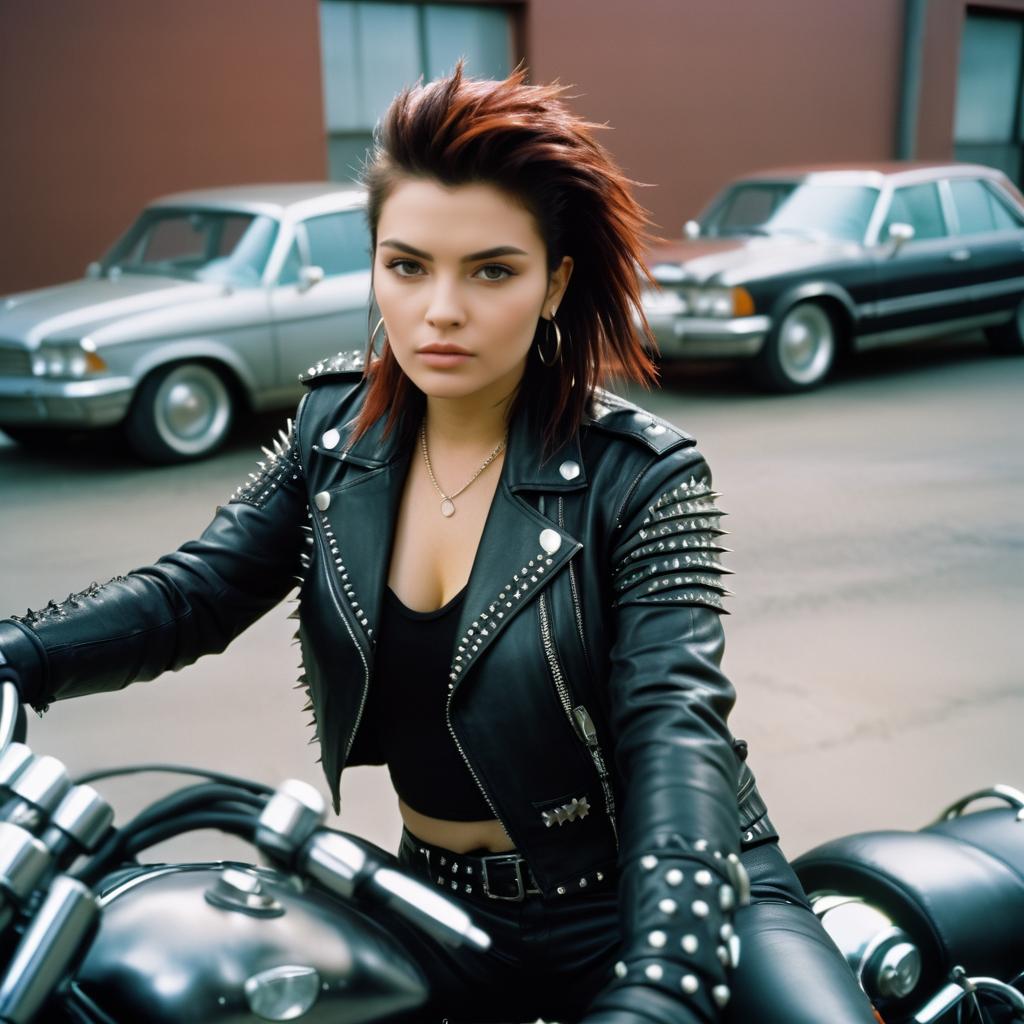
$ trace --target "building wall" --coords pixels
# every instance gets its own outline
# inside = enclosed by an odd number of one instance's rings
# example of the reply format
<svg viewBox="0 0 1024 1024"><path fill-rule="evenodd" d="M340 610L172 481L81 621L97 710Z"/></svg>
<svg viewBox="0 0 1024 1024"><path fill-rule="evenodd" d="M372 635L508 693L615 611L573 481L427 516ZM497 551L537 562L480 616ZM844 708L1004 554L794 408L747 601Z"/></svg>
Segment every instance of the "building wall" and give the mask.
<svg viewBox="0 0 1024 1024"><path fill-rule="evenodd" d="M711 3L652 0L626 5L620 0L533 0L528 17L527 50L534 81L558 78L575 86L577 108L591 118L614 126L602 137L634 179L653 185L640 194L663 233L678 235L683 221L697 212L726 179L740 172L790 163L892 158L894 150L902 64L903 4L894 0L862 0L856 3L815 0L721 0Z"/></svg>
<svg viewBox="0 0 1024 1024"><path fill-rule="evenodd" d="M47 0L0 4L0 193L3 197L5 243L0 249L0 294L78 276L113 241L147 199L182 189L250 181L317 180L326 177L317 0Z"/></svg>
<svg viewBox="0 0 1024 1024"><path fill-rule="evenodd" d="M1024 17L1024 0L985 0L979 3L968 0L929 0L924 40L919 112L917 127L917 157L929 160L952 160L954 149L954 124L961 38L968 8L976 12L1017 14Z"/></svg>

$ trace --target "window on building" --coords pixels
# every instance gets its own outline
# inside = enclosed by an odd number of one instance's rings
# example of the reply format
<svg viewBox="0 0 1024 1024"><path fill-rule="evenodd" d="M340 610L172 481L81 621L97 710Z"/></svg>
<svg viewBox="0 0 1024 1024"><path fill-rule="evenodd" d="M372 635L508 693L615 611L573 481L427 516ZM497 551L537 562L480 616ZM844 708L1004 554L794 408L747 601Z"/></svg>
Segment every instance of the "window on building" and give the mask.
<svg viewBox="0 0 1024 1024"><path fill-rule="evenodd" d="M1024 66L1024 19L968 12L961 44L954 137L956 159L997 167L1019 184L1024 173L1022 158L1024 151Z"/></svg>
<svg viewBox="0 0 1024 1024"><path fill-rule="evenodd" d="M320 14L324 101L328 152L328 173L332 180L351 180L358 177L371 143L374 124L397 92L420 79L430 80L450 70L461 56L466 59L468 73L477 77L506 77L512 64L510 14L500 5L387 2L372 0L321 0Z"/></svg>
<svg viewBox="0 0 1024 1024"><path fill-rule="evenodd" d="M911 225L915 232L914 239L919 240L944 237L947 233L937 186L933 183L897 188L893 195L891 206L883 228L882 237L887 237L888 227L894 223L903 223Z"/></svg>

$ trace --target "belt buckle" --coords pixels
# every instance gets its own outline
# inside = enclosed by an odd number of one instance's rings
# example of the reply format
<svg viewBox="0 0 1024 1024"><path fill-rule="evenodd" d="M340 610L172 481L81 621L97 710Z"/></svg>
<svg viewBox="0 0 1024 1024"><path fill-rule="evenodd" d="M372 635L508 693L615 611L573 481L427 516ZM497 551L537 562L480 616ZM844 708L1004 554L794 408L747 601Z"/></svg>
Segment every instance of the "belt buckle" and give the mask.
<svg viewBox="0 0 1024 1024"><path fill-rule="evenodd" d="M482 874L481 887L484 894L491 899L507 901L520 902L524 900L526 891L524 885L521 870L522 858L517 854L498 854L481 857L481 868ZM489 860L496 863L511 863L515 870L516 894L511 896L504 896L491 892L489 884L488 865Z"/></svg>

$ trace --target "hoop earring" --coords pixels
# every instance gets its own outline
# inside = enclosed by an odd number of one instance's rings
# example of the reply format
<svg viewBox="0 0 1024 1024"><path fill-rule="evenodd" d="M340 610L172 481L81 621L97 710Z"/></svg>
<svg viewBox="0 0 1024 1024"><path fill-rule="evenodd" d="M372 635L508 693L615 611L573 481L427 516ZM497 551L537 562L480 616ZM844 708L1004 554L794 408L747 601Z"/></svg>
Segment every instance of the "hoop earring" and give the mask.
<svg viewBox="0 0 1024 1024"><path fill-rule="evenodd" d="M561 332L555 320L554 314L548 321L548 325L545 332L545 342L550 338L551 329L553 326L556 339L554 353L550 360L546 359L543 354L540 343L536 343L538 357L544 366L551 367L555 365L559 362L561 357L562 337Z"/></svg>
<svg viewBox="0 0 1024 1024"><path fill-rule="evenodd" d="M373 352L377 335L384 323L384 319L382 316L372 330L368 343L368 352ZM385 328L384 340L384 344L387 344L388 339Z"/></svg>

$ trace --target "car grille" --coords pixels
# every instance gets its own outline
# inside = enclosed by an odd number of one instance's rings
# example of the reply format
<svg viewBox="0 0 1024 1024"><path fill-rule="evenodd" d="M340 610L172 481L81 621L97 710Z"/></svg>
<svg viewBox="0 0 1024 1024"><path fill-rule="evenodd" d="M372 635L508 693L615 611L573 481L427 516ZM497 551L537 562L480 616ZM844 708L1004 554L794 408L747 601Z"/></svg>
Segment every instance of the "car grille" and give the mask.
<svg viewBox="0 0 1024 1024"><path fill-rule="evenodd" d="M32 371L31 366L31 354L24 348L0 344L0 377L7 376L30 376Z"/></svg>

